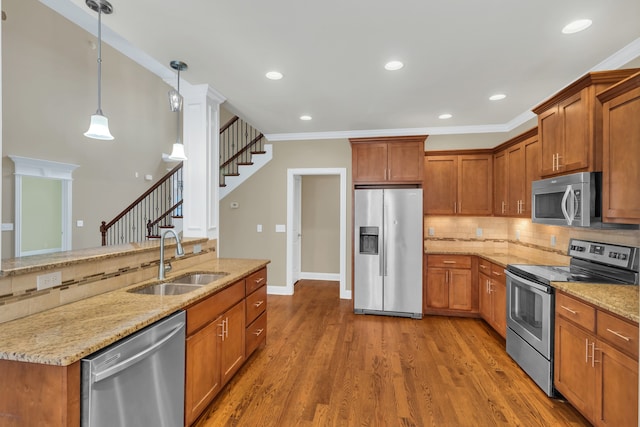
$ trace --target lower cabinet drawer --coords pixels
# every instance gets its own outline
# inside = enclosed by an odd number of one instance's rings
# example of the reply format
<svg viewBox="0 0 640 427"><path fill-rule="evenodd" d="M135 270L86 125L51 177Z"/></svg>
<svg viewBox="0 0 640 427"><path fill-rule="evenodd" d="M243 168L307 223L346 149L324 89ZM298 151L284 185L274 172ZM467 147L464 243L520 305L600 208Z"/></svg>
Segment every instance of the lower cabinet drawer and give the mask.
<svg viewBox="0 0 640 427"><path fill-rule="evenodd" d="M246 297L246 325L250 324L255 319L263 312L265 311L267 303L267 287L264 285L254 292Z"/></svg>
<svg viewBox="0 0 640 427"><path fill-rule="evenodd" d="M267 321L267 312L265 311L252 323L246 328L246 346L245 351L247 357L254 352L259 345L265 342L267 330L266 331Z"/></svg>

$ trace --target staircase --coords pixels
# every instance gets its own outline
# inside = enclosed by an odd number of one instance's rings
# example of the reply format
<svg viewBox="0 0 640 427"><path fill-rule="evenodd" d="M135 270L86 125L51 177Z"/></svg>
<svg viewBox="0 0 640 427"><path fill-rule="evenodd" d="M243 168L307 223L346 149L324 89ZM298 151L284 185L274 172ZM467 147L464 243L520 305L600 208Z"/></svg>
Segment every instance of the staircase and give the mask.
<svg viewBox="0 0 640 427"><path fill-rule="evenodd" d="M272 156L271 145L265 143L263 134L235 115L220 129L220 184L219 199L221 200L254 173L271 160Z"/></svg>
<svg viewBox="0 0 640 427"><path fill-rule="evenodd" d="M182 161L155 184L113 219L108 222L102 221L100 228L102 246L123 244L159 238L163 229L174 228L177 233L182 232L182 210L183 198ZM219 200L223 198L269 161L272 157L271 145L265 143L264 135L238 117L236 115L220 129L220 181Z"/></svg>

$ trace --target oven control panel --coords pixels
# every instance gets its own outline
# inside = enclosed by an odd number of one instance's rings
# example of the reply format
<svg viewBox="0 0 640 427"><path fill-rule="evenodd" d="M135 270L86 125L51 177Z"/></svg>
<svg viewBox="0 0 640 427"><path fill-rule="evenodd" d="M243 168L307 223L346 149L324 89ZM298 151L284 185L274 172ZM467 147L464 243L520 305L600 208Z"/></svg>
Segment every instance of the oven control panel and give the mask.
<svg viewBox="0 0 640 427"><path fill-rule="evenodd" d="M568 255L576 258L593 261L609 265L633 270L638 268L638 248L611 244L586 241L575 239L571 239L569 244Z"/></svg>

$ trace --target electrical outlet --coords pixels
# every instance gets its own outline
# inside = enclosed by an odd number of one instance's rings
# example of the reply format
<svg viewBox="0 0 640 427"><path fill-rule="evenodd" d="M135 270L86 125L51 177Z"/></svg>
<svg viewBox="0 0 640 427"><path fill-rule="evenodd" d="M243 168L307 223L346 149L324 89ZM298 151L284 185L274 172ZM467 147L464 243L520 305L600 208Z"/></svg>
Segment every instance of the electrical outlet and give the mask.
<svg viewBox="0 0 640 427"><path fill-rule="evenodd" d="M553 247L557 246L556 245L556 236L554 235L552 235L550 239L550 245Z"/></svg>
<svg viewBox="0 0 640 427"><path fill-rule="evenodd" d="M193 247L193 253L196 254L200 253L202 251L202 247L201 244L195 244Z"/></svg>
<svg viewBox="0 0 640 427"><path fill-rule="evenodd" d="M37 290L41 290L50 288L61 285L61 271L40 275L37 276Z"/></svg>
<svg viewBox="0 0 640 427"><path fill-rule="evenodd" d="M428 234L429 236L433 236L435 235L435 231L433 227L429 227L428 230Z"/></svg>
<svg viewBox="0 0 640 427"><path fill-rule="evenodd" d="M479 227L476 230L476 236L478 237L482 237L483 233L483 229Z"/></svg>
<svg viewBox="0 0 640 427"><path fill-rule="evenodd" d="M259 233L261 233L263 230L262 224L257 224L256 231Z"/></svg>
<svg viewBox="0 0 640 427"><path fill-rule="evenodd" d="M520 239L520 230L516 230L515 237L516 235L516 240L519 241Z"/></svg>

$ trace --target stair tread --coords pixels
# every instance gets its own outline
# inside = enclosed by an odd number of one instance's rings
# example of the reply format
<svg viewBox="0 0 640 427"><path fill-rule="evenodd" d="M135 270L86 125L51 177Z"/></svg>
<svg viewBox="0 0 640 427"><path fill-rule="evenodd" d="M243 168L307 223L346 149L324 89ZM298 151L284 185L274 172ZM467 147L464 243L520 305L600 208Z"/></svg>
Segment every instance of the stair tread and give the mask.
<svg viewBox="0 0 640 427"><path fill-rule="evenodd" d="M225 173L224 176L240 176L240 174L238 173Z"/></svg>
<svg viewBox="0 0 640 427"><path fill-rule="evenodd" d="M252 162L240 162L236 164L238 165L242 165L249 166L255 164Z"/></svg>
<svg viewBox="0 0 640 427"><path fill-rule="evenodd" d="M251 151L251 154L266 154L266 151Z"/></svg>
<svg viewBox="0 0 640 427"><path fill-rule="evenodd" d="M181 215L173 215L172 218L177 219L181 219L184 217Z"/></svg>
<svg viewBox="0 0 640 427"><path fill-rule="evenodd" d="M160 225L159 228L167 229L176 228L173 225Z"/></svg>

